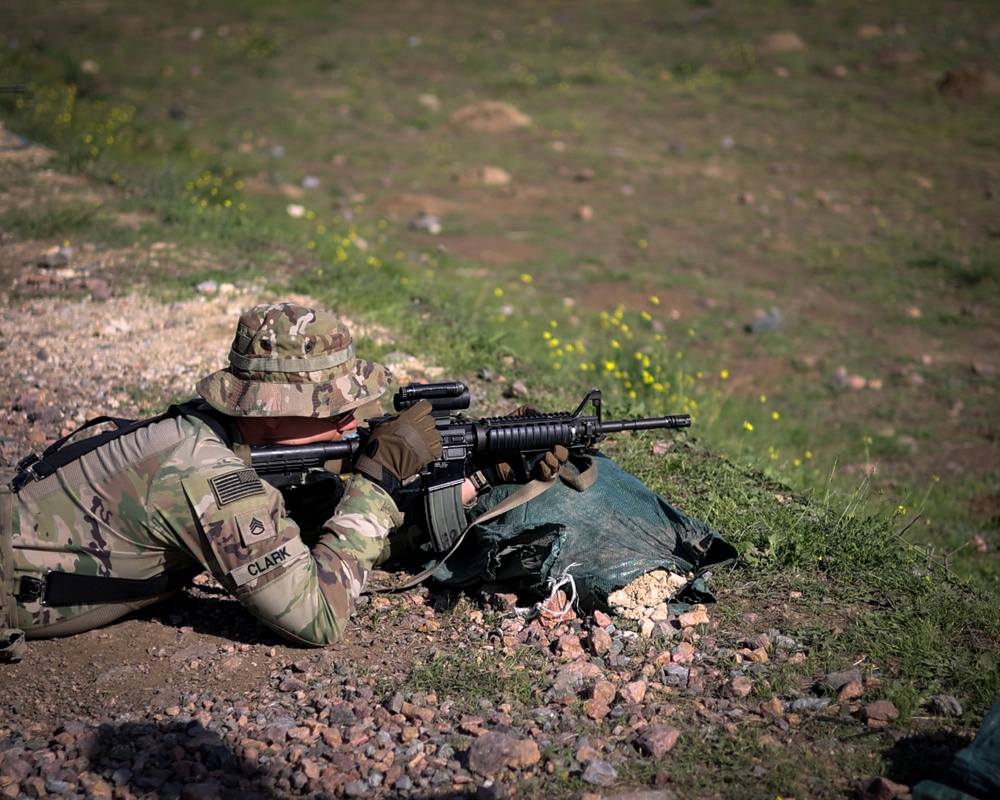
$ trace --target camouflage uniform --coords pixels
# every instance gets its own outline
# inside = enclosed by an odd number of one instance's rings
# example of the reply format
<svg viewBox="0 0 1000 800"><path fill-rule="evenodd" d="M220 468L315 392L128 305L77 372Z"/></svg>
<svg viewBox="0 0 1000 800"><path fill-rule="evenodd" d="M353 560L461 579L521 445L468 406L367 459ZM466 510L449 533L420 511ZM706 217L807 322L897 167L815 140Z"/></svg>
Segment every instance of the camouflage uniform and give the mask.
<svg viewBox="0 0 1000 800"><path fill-rule="evenodd" d="M184 415L167 416L111 440L41 480L30 481L9 497L12 507L0 522L0 540L7 545L8 596L14 594L17 625L31 638L69 634L96 627L164 597L178 587L161 579L205 568L262 622L284 637L303 644L325 645L339 639L389 531L403 521L391 497L374 483L356 474L345 481L343 496L311 546L305 543L278 490L261 481L241 456L234 416L284 416L333 417L368 403L387 391L392 378L383 366L356 358L348 329L333 315L288 304L255 307L240 318L227 369L209 375L197 385L198 394L227 421L235 446L201 418ZM66 605L47 604L29 588L45 586L49 572L139 580L151 595L114 602L89 602L82 589L79 600Z"/></svg>

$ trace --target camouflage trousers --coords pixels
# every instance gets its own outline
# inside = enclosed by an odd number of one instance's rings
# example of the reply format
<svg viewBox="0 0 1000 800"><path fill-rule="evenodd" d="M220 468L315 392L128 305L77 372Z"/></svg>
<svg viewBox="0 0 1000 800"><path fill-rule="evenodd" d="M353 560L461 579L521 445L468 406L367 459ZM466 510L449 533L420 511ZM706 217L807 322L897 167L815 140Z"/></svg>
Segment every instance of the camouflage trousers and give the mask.
<svg viewBox="0 0 1000 800"><path fill-rule="evenodd" d="M17 608L13 596L12 511L13 495L8 481L13 477L13 470L6 468L0 468L0 662L21 660L26 652L25 634L17 628Z"/></svg>

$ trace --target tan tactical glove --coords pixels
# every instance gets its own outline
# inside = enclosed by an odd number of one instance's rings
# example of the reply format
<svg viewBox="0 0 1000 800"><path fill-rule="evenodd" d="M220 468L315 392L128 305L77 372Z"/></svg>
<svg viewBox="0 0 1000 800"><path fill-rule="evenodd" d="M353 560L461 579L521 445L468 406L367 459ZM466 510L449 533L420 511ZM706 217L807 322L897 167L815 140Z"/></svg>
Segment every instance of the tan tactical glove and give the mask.
<svg viewBox="0 0 1000 800"><path fill-rule="evenodd" d="M494 486L509 483L516 483L522 480L517 469L506 459L498 457L494 462L483 465L469 476L475 486L477 495L485 492ZM555 479L568 459L570 453L566 447L557 444L550 450L541 455L531 468L531 473L525 480L533 478L547 482ZM522 474L525 468L520 467Z"/></svg>
<svg viewBox="0 0 1000 800"><path fill-rule="evenodd" d="M567 448L562 445L555 445L551 451L545 453L541 460L536 463L533 469L533 476L543 481L551 481L556 477L569 458L569 452Z"/></svg>
<svg viewBox="0 0 1000 800"><path fill-rule="evenodd" d="M426 400L422 400L395 416L374 426L360 454L355 460L355 473L360 474L379 485L394 497L403 482L419 473L423 467L440 457L442 453L440 437L432 413L432 404Z"/></svg>
<svg viewBox="0 0 1000 800"><path fill-rule="evenodd" d="M470 476L479 495L495 485L518 482L519 478L517 471L508 460L499 458L492 463L484 466L477 472ZM569 457L569 450L562 445L554 445L552 449L544 454L534 464L528 477L546 481L554 480ZM541 412L529 405L522 405L506 416L513 418L542 416Z"/></svg>

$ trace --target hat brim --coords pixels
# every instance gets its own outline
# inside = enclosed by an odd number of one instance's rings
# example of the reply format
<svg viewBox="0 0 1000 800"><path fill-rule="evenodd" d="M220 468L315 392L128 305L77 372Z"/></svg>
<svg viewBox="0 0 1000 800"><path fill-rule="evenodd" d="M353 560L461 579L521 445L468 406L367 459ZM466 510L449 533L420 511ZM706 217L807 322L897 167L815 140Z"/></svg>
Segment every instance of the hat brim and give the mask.
<svg viewBox="0 0 1000 800"><path fill-rule="evenodd" d="M392 375L386 367L371 361L356 358L353 371L330 381L286 383L244 379L237 376L229 369L220 370L205 377L196 386L197 393L212 407L228 415L238 417L298 417L327 418L355 409L377 399L387 391L392 383Z"/></svg>

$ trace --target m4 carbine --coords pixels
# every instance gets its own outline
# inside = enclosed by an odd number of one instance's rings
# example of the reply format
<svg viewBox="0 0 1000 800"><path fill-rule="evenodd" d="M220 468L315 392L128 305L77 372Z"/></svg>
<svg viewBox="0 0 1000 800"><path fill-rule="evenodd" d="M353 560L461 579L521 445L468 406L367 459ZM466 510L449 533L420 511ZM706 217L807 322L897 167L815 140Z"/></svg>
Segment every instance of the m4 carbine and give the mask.
<svg viewBox="0 0 1000 800"><path fill-rule="evenodd" d="M399 388L392 403L398 413L424 398L431 402L442 445L442 456L423 469L416 478L406 483L394 498L401 511L422 510L435 552L446 552L466 527L460 496L461 486L467 476L500 458L512 467L517 482L528 482L536 463L557 445L565 447L573 457L593 450L609 434L626 431L689 428L692 418L686 414L605 422L601 418L602 395L599 389L591 389L575 411L546 413L529 410L522 415L468 419L461 412L470 406L470 392L461 381L429 384L409 384ZM351 459L364 445L371 428L391 417L387 415L368 419L368 427L358 428L358 436L344 441L287 446L273 445L251 447L253 467L261 478L278 487L305 482L308 472L321 468L329 461ZM593 413L584 413L590 403Z"/></svg>

